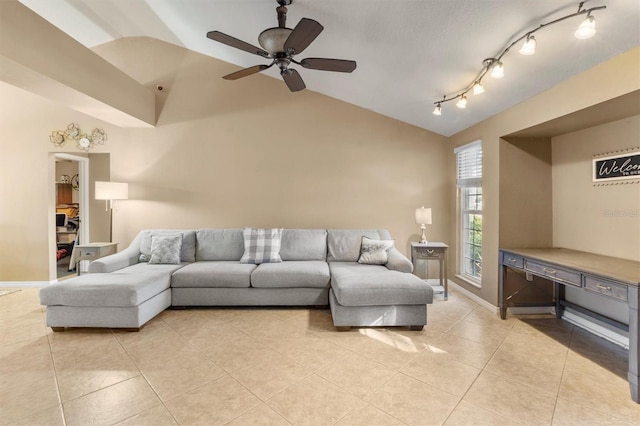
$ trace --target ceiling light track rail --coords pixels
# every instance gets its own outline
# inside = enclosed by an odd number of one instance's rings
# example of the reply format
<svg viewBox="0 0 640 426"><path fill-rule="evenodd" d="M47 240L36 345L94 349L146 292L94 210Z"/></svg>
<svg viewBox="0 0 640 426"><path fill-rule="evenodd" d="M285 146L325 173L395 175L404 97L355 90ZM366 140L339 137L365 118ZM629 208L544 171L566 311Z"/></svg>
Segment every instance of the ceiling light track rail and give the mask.
<svg viewBox="0 0 640 426"><path fill-rule="evenodd" d="M489 58L483 60L483 67L471 82L461 90L452 95L444 95L442 99L434 102L435 108L432 114L437 115L442 115L442 104L452 101L457 100L456 106L462 109L466 108L467 100L467 94L472 90L474 95L479 95L485 91L482 85L482 81L486 74L490 72L490 76L498 79L503 77L504 73L504 69L502 59L506 53L510 51L512 47L524 40L524 44L518 52L523 55L530 55L534 54L537 43L533 34L542 29L549 26L577 16L587 15L574 34L576 38L583 39L592 37L595 33L595 19L591 12L606 9L606 6L600 6L583 9L584 1L579 3L577 12L570 14L540 25L526 32L507 46L498 56Z"/></svg>

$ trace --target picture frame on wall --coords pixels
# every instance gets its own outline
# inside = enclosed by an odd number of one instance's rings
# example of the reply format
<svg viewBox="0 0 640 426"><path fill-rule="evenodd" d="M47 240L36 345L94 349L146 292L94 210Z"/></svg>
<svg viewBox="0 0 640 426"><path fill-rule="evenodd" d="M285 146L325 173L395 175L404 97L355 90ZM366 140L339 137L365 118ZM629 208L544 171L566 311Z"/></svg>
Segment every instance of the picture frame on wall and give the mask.
<svg viewBox="0 0 640 426"><path fill-rule="evenodd" d="M592 182L597 183L616 181L640 180L640 148L612 155L593 157L592 174Z"/></svg>

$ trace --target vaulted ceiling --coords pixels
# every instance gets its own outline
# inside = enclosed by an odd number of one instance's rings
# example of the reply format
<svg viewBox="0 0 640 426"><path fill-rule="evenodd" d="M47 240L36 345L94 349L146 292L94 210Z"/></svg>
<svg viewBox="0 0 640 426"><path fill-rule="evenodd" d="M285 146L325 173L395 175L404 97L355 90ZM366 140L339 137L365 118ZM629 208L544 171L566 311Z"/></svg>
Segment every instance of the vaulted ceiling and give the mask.
<svg viewBox="0 0 640 426"><path fill-rule="evenodd" d="M588 40L577 40L573 34L585 15L575 17L541 29L535 34L538 44L535 56L518 55L519 44L503 57L505 76L498 80L487 77L483 81L486 92L481 95L470 95L467 109L455 108L454 102L444 103L442 116L433 116L434 102L457 94L471 82L482 68L483 59L497 56L513 41L539 25L578 11L579 2L562 0L401 0L295 0L288 8L287 26L293 28L303 16L316 20L324 26L324 30L300 56L351 59L358 63L352 75L297 68L309 89L446 136L452 135L590 68L640 44L640 2L636 0L588 0L582 8L606 6L605 10L594 12L597 24L597 34ZM270 63L267 59L207 39L206 32L217 30L258 46L257 36L263 29L277 26L276 0L19 0L25 5L89 48L123 37L146 36L160 39L244 67ZM280 79L277 66L263 73ZM243 80L226 82L231 85L243 85ZM281 90L288 90L283 82Z"/></svg>

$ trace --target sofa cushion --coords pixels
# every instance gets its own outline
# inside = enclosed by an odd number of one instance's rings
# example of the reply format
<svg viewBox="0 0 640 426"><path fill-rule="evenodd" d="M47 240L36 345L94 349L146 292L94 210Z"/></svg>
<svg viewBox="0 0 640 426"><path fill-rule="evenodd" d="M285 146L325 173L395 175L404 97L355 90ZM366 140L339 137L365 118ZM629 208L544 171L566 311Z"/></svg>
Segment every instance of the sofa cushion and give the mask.
<svg viewBox="0 0 640 426"><path fill-rule="evenodd" d="M339 303L344 306L401 305L427 304L433 302L433 291L431 287L419 278L412 274L389 270L383 266L341 262L334 262L329 264L331 273L331 287Z"/></svg>
<svg viewBox="0 0 640 426"><path fill-rule="evenodd" d="M196 261L237 261L242 257L244 250L244 238L242 229L203 229L196 231L196 238L197 242L196 253Z"/></svg>
<svg viewBox="0 0 640 426"><path fill-rule="evenodd" d="M343 262L356 262L360 256L361 240L363 236L373 239L391 239L386 236L381 236L379 230L373 229L351 230L353 229L334 229L328 231L327 235L328 251L327 261L332 262L336 261Z"/></svg>
<svg viewBox="0 0 640 426"><path fill-rule="evenodd" d="M215 287L226 288L233 287L237 288L250 287L250 278L252 273L257 266L253 264L241 264L237 261L200 261L188 265L174 273L172 279L172 287L183 287L187 288L204 287Z"/></svg>
<svg viewBox="0 0 640 426"><path fill-rule="evenodd" d="M160 293L170 287L171 273L183 265L156 265L140 264L111 273L99 273L83 275L63 281L41 289L40 294L40 300L42 305L54 305L84 307L128 307L137 306Z"/></svg>
<svg viewBox="0 0 640 426"><path fill-rule="evenodd" d="M150 264L179 264L182 244L182 234L176 234L174 235L154 235L152 236Z"/></svg>
<svg viewBox="0 0 640 426"><path fill-rule="evenodd" d="M329 268L327 263L323 261L289 261L280 263L265 263L258 266L251 274L251 286L258 288L324 288L329 286L330 279Z"/></svg>
<svg viewBox="0 0 640 426"><path fill-rule="evenodd" d="M361 244L360 255L357 262L362 264L385 265L388 261L388 253L394 246L394 240L374 240L363 236Z"/></svg>
<svg viewBox="0 0 640 426"><path fill-rule="evenodd" d="M283 261L326 261L327 245L327 231L323 229L283 229L280 252L281 257Z"/></svg>
<svg viewBox="0 0 640 426"><path fill-rule="evenodd" d="M171 235L182 234L182 245L180 258L181 262L195 262L195 254L196 240L195 231L191 230L174 230L163 229L159 230L151 230L143 231L140 243L140 262L149 262L151 254L152 235Z"/></svg>
<svg viewBox="0 0 640 426"><path fill-rule="evenodd" d="M256 264L267 263L277 263L282 262L280 251L282 232L282 228L259 229L251 228L246 228L243 230L244 242L244 253L240 259L240 263Z"/></svg>

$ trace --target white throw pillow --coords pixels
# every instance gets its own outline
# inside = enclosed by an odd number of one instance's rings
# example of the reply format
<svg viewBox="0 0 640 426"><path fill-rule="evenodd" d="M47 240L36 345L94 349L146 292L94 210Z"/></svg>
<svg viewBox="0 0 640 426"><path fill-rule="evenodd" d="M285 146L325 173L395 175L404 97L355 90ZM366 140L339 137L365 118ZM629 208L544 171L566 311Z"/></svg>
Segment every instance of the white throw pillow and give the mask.
<svg viewBox="0 0 640 426"><path fill-rule="evenodd" d="M363 236L361 244L360 256L357 262L362 264L385 265L388 261L388 253L394 246L394 240L375 240Z"/></svg>
<svg viewBox="0 0 640 426"><path fill-rule="evenodd" d="M182 234L178 234L174 235L153 235L151 238L151 255L148 264L179 264L182 244Z"/></svg>
<svg viewBox="0 0 640 426"><path fill-rule="evenodd" d="M244 240L244 253L240 260L240 263L256 264L267 263L277 263L282 262L280 254L282 228L262 229L244 228L243 232Z"/></svg>

